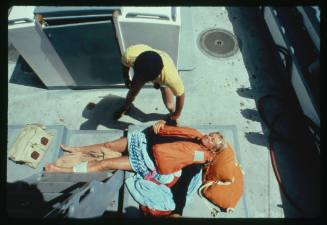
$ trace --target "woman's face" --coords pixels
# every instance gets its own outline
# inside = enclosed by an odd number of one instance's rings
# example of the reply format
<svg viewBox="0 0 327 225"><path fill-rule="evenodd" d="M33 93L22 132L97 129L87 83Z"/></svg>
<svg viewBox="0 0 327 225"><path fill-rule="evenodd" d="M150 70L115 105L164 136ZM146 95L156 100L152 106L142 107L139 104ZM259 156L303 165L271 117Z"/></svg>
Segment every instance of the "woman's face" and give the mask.
<svg viewBox="0 0 327 225"><path fill-rule="evenodd" d="M220 136L216 133L209 133L208 135L204 135L201 139L201 143L207 148L210 149L210 150L215 148L216 146L216 142L217 144L220 139Z"/></svg>

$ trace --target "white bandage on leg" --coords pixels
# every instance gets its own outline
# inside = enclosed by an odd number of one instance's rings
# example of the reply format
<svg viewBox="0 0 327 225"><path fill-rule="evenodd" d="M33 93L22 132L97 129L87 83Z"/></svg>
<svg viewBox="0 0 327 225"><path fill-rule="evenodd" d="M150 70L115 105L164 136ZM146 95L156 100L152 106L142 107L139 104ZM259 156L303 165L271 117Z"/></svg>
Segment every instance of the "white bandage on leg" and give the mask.
<svg viewBox="0 0 327 225"><path fill-rule="evenodd" d="M84 173L88 172L87 171L87 166L88 162L86 161L87 162L83 162L76 164L73 168L73 172Z"/></svg>

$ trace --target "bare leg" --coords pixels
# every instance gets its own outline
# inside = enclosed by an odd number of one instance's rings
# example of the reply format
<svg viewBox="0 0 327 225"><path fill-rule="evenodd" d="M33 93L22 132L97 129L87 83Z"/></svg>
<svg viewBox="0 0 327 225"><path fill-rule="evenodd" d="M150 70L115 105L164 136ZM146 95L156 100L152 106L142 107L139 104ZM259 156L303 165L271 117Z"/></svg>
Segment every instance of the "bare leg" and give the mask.
<svg viewBox="0 0 327 225"><path fill-rule="evenodd" d="M92 161L88 162L88 167L87 165L88 172L95 172L111 170L118 170L116 169L123 170L132 170L132 168L129 161L128 156L122 156L122 157L106 159L101 161ZM44 168L46 172L73 172L73 167L61 167L57 166L54 164L47 164Z"/></svg>
<svg viewBox="0 0 327 225"><path fill-rule="evenodd" d="M44 171L49 172L61 172L65 173L66 171L66 173L73 172L73 167L63 167L57 166L53 163L49 163L51 164L46 164L44 167Z"/></svg>
<svg viewBox="0 0 327 225"><path fill-rule="evenodd" d="M175 111L174 96L172 90L168 87L161 87L160 89L162 94L162 98L164 103L170 114L174 113Z"/></svg>
<svg viewBox="0 0 327 225"><path fill-rule="evenodd" d="M101 152L101 151L103 148L112 150L117 152L121 152L121 153L127 150L127 139L126 137L122 137L116 140L92 145L76 147L70 147L62 144L62 145L59 146L65 151L73 153L76 152L88 153L89 152Z"/></svg>

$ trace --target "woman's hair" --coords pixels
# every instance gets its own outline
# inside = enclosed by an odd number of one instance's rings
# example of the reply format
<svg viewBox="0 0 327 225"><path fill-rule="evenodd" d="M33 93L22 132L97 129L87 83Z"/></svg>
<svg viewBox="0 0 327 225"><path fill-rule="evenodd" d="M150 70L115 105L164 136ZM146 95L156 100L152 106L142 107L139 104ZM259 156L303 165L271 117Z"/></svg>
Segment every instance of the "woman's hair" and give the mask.
<svg viewBox="0 0 327 225"><path fill-rule="evenodd" d="M146 82L155 80L158 77L162 70L163 66L163 62L159 54L153 51L146 51L142 53L136 58L133 68L134 70L134 78L141 81Z"/></svg>
<svg viewBox="0 0 327 225"><path fill-rule="evenodd" d="M220 151L226 148L227 146L227 144L223 136L220 132L213 132L219 136L219 138L216 142L215 145L216 143L216 150L219 151Z"/></svg>

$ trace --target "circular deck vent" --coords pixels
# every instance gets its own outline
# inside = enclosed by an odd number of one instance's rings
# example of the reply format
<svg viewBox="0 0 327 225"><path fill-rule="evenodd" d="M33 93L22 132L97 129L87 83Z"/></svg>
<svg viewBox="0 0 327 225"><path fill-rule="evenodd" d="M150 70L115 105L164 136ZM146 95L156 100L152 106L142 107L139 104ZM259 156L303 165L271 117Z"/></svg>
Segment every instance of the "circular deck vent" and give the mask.
<svg viewBox="0 0 327 225"><path fill-rule="evenodd" d="M237 52L238 48L238 45L236 37L230 32L226 30L220 29L215 29L217 28L213 29L210 29L205 31L201 33L198 39L198 44L201 50L206 54L213 57L218 58L225 58L229 57L233 55Z"/></svg>

